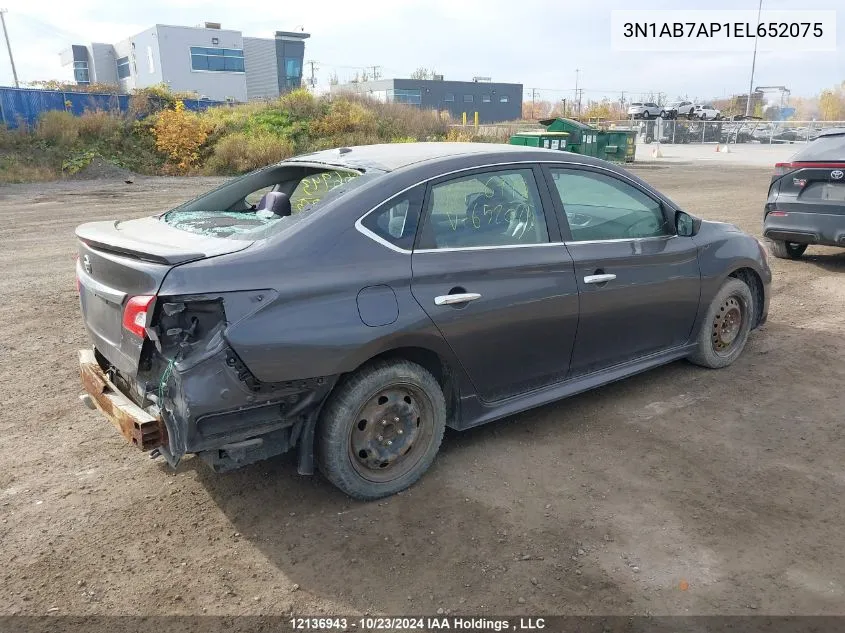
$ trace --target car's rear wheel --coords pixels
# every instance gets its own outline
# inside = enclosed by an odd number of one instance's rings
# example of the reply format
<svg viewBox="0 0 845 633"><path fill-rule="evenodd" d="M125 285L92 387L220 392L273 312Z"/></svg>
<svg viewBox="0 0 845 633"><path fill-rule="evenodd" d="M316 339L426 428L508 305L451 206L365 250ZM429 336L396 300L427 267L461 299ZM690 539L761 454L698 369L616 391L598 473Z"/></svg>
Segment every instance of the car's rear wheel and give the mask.
<svg viewBox="0 0 845 633"><path fill-rule="evenodd" d="M327 479L347 494L357 499L370 500L390 495L405 489L418 480L431 464L439 448L445 428L446 406L441 388L431 373L415 363L400 360L378 362L365 366L350 376L335 389L325 406L320 418L317 451L319 468Z"/></svg>
<svg viewBox="0 0 845 633"><path fill-rule="evenodd" d="M807 248L807 244L803 244L778 240L773 240L771 250L775 257L783 259L798 259L803 255Z"/></svg>
<svg viewBox="0 0 845 633"><path fill-rule="evenodd" d="M723 368L733 363L741 354L746 344L755 313L754 299L751 290L741 279L729 278L723 285L710 304L697 341L698 347L690 357L691 362L709 368Z"/></svg>

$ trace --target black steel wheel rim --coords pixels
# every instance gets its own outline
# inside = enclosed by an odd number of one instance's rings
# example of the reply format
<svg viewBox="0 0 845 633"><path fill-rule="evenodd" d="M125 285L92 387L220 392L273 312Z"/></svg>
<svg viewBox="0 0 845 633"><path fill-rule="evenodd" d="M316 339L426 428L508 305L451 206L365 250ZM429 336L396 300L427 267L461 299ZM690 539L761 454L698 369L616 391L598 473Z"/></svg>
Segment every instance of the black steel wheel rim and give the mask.
<svg viewBox="0 0 845 633"><path fill-rule="evenodd" d="M381 483L389 482L404 476L414 468L426 453L433 436L433 407L431 401L422 389L409 383L395 383L381 389L371 396L359 411L351 427L348 445L348 453L352 466L361 477L372 482Z"/></svg>
<svg viewBox="0 0 845 633"><path fill-rule="evenodd" d="M745 303L741 297L732 294L721 303L712 322L711 339L714 352L719 355L726 356L731 354L740 340L748 316Z"/></svg>

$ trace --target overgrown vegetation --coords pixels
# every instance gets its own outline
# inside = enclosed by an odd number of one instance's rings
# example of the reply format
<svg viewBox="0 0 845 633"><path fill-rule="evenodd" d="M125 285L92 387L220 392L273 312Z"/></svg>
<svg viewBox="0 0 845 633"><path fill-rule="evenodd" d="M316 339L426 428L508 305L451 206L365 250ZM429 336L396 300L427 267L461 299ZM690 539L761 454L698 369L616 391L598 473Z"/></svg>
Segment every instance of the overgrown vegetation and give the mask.
<svg viewBox="0 0 845 633"><path fill-rule="evenodd" d="M318 97L305 90L296 90L274 101L215 107L199 113L189 111L179 99L161 89L147 89L132 96L128 114L91 110L78 117L63 111L44 112L36 125L12 130L0 129L0 182L16 182L53 179L78 173L96 157L141 174L195 174L226 175L242 173L296 154L333 147L380 143L455 140L485 140L465 131L450 130L448 118L438 113L400 104L381 103L355 96Z"/></svg>

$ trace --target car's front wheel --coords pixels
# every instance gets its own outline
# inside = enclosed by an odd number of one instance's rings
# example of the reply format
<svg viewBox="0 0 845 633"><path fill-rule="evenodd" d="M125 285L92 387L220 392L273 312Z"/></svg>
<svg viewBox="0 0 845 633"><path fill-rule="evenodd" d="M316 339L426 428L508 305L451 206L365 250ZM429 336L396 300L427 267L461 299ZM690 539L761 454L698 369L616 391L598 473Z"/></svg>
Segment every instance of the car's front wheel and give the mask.
<svg viewBox="0 0 845 633"><path fill-rule="evenodd" d="M404 360L376 362L365 366L349 376L332 393L324 408L319 422L317 442L317 457L320 470L328 480L347 494L357 499L372 500L396 493L415 483L430 466L439 448L445 428L446 406L441 388L431 373L417 364Z"/></svg>
<svg viewBox="0 0 845 633"><path fill-rule="evenodd" d="M803 255L807 248L807 244L803 244L783 241L779 240L773 240L771 250L775 257L783 259L798 259Z"/></svg>
<svg viewBox="0 0 845 633"><path fill-rule="evenodd" d="M746 344L755 313L754 299L750 289L743 281L737 278L728 278L710 304L697 341L698 347L690 357L690 361L698 365L710 368L723 368L733 363L741 354Z"/></svg>

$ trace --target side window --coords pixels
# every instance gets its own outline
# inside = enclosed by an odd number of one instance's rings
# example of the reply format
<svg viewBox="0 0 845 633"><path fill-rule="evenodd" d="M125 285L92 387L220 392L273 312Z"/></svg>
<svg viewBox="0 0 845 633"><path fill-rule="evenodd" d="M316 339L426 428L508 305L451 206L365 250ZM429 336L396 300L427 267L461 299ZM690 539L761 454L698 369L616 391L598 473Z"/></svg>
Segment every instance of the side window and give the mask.
<svg viewBox="0 0 845 633"><path fill-rule="evenodd" d="M415 239L424 190L424 186L419 186L408 192L385 203L379 208L366 216L361 222L364 227L380 238L402 249L411 250Z"/></svg>
<svg viewBox="0 0 845 633"><path fill-rule="evenodd" d="M583 241L656 237L672 234L659 203L635 187L617 178L593 172L562 169L551 169L554 184L563 205L572 236L572 241Z"/></svg>
<svg viewBox="0 0 845 633"><path fill-rule="evenodd" d="M519 245L545 243L549 241L548 231L532 169L515 169L477 173L433 185L430 190L426 213L418 249L429 249Z"/></svg>

